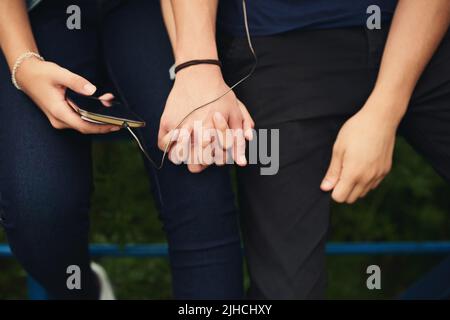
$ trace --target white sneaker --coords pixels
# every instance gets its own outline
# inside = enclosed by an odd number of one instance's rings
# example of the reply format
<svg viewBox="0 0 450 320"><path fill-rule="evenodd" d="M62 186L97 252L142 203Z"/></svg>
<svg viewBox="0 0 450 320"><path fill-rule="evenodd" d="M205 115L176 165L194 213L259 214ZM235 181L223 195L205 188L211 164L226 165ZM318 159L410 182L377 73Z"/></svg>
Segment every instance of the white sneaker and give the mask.
<svg viewBox="0 0 450 320"><path fill-rule="evenodd" d="M113 289L107 274L103 267L96 263L92 262L91 263L91 268L98 280L99 285L100 295L99 300L116 300Z"/></svg>

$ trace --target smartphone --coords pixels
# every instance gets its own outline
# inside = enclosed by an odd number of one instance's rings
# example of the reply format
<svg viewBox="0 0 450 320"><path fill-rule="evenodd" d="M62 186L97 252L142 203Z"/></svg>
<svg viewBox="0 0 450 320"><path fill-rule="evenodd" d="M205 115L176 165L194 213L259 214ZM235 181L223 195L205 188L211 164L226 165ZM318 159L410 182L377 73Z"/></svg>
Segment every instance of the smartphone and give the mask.
<svg viewBox="0 0 450 320"><path fill-rule="evenodd" d="M147 124L140 118L122 102L116 99L105 99L101 97L81 95L67 88L65 95L66 101L80 116L84 120L92 123L101 124L107 124L121 126L128 126L131 128L138 128L143 127Z"/></svg>

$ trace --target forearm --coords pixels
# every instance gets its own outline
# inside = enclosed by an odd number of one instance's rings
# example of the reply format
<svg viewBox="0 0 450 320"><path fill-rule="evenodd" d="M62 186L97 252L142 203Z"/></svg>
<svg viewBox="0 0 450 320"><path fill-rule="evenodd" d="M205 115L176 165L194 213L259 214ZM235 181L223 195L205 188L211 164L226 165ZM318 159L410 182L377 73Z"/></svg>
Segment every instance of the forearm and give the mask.
<svg viewBox="0 0 450 320"><path fill-rule="evenodd" d="M375 96L395 102L396 109L386 111L399 121L405 112L415 87L420 77L433 55L446 32L450 23L450 0L400 0L393 20L383 56L379 74L373 94Z"/></svg>
<svg viewBox="0 0 450 320"><path fill-rule="evenodd" d="M18 57L25 52L30 51L38 52L37 46L32 32L26 6L24 0L0 0L0 46L5 56L11 70L15 62Z"/></svg>
<svg viewBox="0 0 450 320"><path fill-rule="evenodd" d="M176 28L174 15L171 0L161 0L161 7L163 18L167 31L174 54L175 53L176 39Z"/></svg>
<svg viewBox="0 0 450 320"><path fill-rule="evenodd" d="M176 38L174 44L175 57L177 64L192 59L218 59L216 43L216 19L218 0L171 0L174 16Z"/></svg>

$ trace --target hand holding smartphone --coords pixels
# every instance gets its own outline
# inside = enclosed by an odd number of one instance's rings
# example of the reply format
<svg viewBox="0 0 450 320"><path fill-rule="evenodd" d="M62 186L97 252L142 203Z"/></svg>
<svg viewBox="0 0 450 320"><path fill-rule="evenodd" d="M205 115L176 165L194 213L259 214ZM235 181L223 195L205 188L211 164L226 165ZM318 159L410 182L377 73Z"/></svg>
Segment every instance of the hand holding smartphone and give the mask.
<svg viewBox="0 0 450 320"><path fill-rule="evenodd" d="M65 98L67 102L80 116L83 120L98 124L110 124L124 127L137 128L143 127L147 124L140 118L122 102L114 98L110 93L99 97L93 96L87 96L79 94L69 89L66 90Z"/></svg>

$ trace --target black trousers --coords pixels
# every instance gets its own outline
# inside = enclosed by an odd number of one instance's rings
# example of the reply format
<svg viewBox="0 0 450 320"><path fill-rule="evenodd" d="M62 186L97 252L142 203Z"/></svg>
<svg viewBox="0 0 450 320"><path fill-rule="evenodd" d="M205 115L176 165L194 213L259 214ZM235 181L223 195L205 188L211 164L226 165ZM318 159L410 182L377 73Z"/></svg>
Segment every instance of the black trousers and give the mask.
<svg viewBox="0 0 450 320"><path fill-rule="evenodd" d="M321 191L319 187L329 164L333 144L340 128L346 120L357 112L364 104L374 86L389 28L387 26L381 30L370 31L362 28L298 31L272 36L253 38L254 46L259 58L259 65L254 75L236 90L237 95L249 109L256 123L257 128L280 129L280 168L278 174L271 176L262 176L258 165L241 168L238 173L240 203L242 210L243 232L251 280L250 297L258 299L310 299L323 298L326 286L325 246L329 224L330 194ZM447 35L418 83L407 113L402 122L399 131L414 147L417 151L424 155L445 179L450 180L450 35ZM252 61L245 38L223 38L220 44L226 79L231 83L248 71Z"/></svg>

